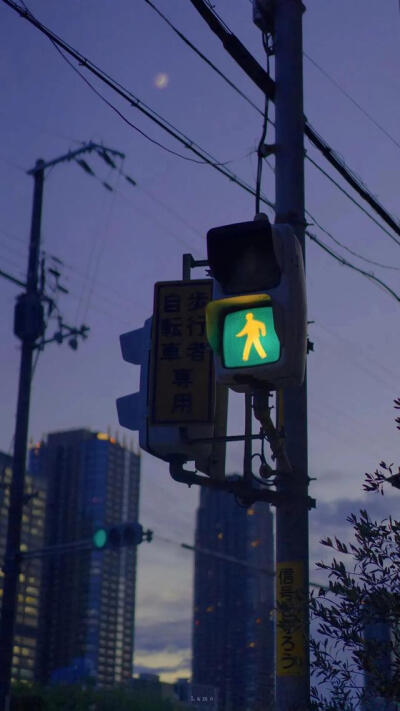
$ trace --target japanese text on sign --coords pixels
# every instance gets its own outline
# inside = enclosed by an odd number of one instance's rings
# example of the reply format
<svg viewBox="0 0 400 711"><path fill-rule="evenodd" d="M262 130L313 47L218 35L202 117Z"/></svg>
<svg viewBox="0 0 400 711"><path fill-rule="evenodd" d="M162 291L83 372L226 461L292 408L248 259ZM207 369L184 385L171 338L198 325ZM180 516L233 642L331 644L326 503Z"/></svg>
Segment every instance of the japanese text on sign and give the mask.
<svg viewBox="0 0 400 711"><path fill-rule="evenodd" d="M151 396L150 420L154 424L208 422L212 421L213 403L213 364L205 333L205 307L212 297L212 280L194 280L186 282L163 282L155 284L150 392Z"/></svg>
<svg viewBox="0 0 400 711"><path fill-rule="evenodd" d="M295 562L279 563L277 568L277 676L295 676L304 674L306 662L305 651L304 628L305 617L304 608L304 571L302 562Z"/></svg>

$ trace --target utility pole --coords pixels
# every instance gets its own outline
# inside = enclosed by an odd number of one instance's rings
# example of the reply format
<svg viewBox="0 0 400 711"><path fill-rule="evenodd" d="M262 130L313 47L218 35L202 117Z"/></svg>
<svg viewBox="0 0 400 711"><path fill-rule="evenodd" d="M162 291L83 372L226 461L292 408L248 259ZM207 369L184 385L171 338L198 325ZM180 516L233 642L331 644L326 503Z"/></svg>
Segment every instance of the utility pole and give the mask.
<svg viewBox="0 0 400 711"><path fill-rule="evenodd" d="M15 309L14 333L22 341L13 458L13 471L9 494L10 498L5 556L3 567L3 591L0 622L0 711L9 711L14 634L17 606L17 591L20 567L23 557L20 551L26 461L33 357L33 352L38 346L37 340L43 335L45 328L43 305L43 295L38 283L41 222L44 176L46 169L59 163L76 159L80 154L95 151L107 162L107 152L124 158L122 153L91 142L76 150L50 161L38 160L34 168L27 173L34 176L34 187L26 291L18 297ZM85 336L88 327L82 327L81 331L76 331L75 335ZM83 168L88 172L83 161L79 161Z"/></svg>
<svg viewBox="0 0 400 711"><path fill-rule="evenodd" d="M301 388L288 389L278 394L278 426L283 425L286 451L293 471L291 476L278 478L278 491L283 494L285 503L278 506L276 524L277 546L276 556L277 566L278 604L288 605L288 615L295 614L295 628L292 633L292 640L296 645L298 663L293 668L289 666L291 660L285 661L288 649L285 645L284 629L278 636L276 690L277 711L306 711L310 704L309 659L309 616L308 605L309 583L308 520L307 396L306 377ZM275 137L276 149L276 221L292 224L301 245L304 257L305 247L304 187L304 145L303 82L302 17L304 6L301 0L275 0L274 35L276 77L275 111L276 133ZM282 594L288 575L293 593L293 600L286 600ZM285 614L284 607L280 618L282 624Z"/></svg>
<svg viewBox="0 0 400 711"><path fill-rule="evenodd" d="M306 711L310 706L309 658L309 622L308 599L309 586L308 515L307 408L306 379L301 387L280 391L277 396L277 428L284 437L285 449L292 472L277 477L277 490L283 500L277 505L276 524L277 603L276 711ZM301 0L253 0L254 19L263 32L272 34L275 57L275 125L276 223L291 224L300 243L304 257L305 247L304 186L304 137L302 46L302 15L305 8Z"/></svg>
<svg viewBox="0 0 400 711"><path fill-rule="evenodd" d="M14 332L22 341L13 460L13 472L10 490L10 499L5 557L3 570L4 574L0 627L0 711L9 711L11 671L17 596L17 591L20 563L19 557L20 553L21 526L24 497L24 486L32 371L33 353L36 339L44 332L43 308L38 290L38 274L42 204L44 175L44 162L38 159L34 171L34 189L26 292L18 297L15 312Z"/></svg>

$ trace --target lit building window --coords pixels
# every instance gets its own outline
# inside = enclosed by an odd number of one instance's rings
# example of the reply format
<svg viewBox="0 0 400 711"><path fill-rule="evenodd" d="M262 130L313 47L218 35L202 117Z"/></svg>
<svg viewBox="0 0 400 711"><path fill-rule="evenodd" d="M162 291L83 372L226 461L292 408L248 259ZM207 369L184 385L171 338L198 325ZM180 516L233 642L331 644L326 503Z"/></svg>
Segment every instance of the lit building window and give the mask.
<svg viewBox="0 0 400 711"><path fill-rule="evenodd" d="M259 539L255 539L257 540L251 541L250 546L254 548L259 546L261 542L261 540Z"/></svg>

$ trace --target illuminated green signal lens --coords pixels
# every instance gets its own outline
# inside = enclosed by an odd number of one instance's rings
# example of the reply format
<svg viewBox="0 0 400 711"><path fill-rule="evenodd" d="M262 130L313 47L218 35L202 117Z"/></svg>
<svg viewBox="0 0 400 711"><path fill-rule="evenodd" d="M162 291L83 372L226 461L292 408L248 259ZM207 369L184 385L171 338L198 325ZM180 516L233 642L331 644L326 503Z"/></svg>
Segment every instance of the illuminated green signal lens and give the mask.
<svg viewBox="0 0 400 711"><path fill-rule="evenodd" d="M101 549L106 545L108 536L107 535L107 531L104 529L98 529L93 535L93 543L96 548Z"/></svg>
<svg viewBox="0 0 400 711"><path fill-rule="evenodd" d="M223 326L223 356L224 366L228 368L251 367L276 362L280 357L280 342L275 329L272 306L243 309L229 313L225 318Z"/></svg>

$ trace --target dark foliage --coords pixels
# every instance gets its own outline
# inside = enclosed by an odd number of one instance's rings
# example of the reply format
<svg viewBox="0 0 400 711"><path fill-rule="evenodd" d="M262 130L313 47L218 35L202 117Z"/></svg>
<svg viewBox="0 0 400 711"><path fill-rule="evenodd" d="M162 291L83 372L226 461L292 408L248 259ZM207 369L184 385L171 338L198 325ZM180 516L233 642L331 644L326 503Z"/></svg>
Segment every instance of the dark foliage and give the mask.
<svg viewBox="0 0 400 711"><path fill-rule="evenodd" d="M379 522L371 519L366 510L361 510L358 515L352 514L346 518L353 528L354 540L346 543L336 538L326 538L320 542L338 554L329 564L319 562L318 566L328 574L329 586L310 596L311 615L318 625L319 639L311 639L312 671L316 684L312 690L312 708L316 711L355 711L359 709L375 711L379 708L394 711L400 703L400 521L390 517ZM374 474L366 474L365 491L382 493L387 482L400 489L400 471L393 475L393 466L382 462ZM395 408L400 410L400 399L396 399ZM395 421L400 430L400 416Z"/></svg>

